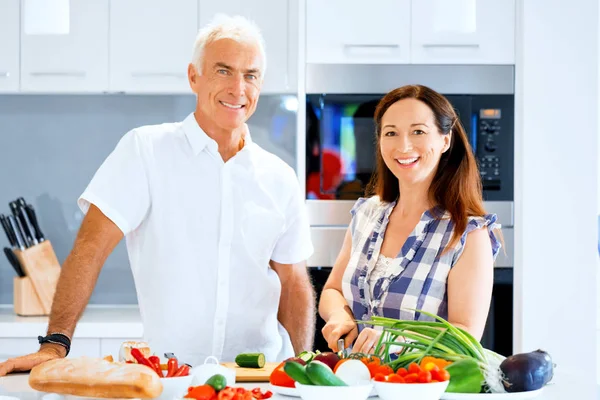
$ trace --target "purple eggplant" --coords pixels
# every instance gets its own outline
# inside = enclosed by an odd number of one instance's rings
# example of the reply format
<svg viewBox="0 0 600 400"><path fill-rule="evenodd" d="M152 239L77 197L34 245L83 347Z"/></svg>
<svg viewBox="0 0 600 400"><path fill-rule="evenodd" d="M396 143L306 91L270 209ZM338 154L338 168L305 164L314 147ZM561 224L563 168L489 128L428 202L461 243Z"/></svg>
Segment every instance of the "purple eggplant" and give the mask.
<svg viewBox="0 0 600 400"><path fill-rule="evenodd" d="M537 390L543 387L553 378L555 366L549 354L542 350L537 350L532 352L516 354L506 358L501 364L500 368L504 375L504 385L507 392L521 392Z"/></svg>

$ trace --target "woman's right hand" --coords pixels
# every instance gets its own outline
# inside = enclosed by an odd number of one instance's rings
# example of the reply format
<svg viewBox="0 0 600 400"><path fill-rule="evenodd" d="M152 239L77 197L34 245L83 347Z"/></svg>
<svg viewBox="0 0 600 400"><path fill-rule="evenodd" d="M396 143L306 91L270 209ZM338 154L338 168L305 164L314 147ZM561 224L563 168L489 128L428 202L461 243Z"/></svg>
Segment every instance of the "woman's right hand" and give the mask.
<svg viewBox="0 0 600 400"><path fill-rule="evenodd" d="M322 333L324 338L327 342L330 349L334 352L340 351L337 344L338 340L344 336L345 336L345 347L349 347L356 339L358 335L358 326L352 317L345 310L341 310L330 316L330 318L322 329Z"/></svg>

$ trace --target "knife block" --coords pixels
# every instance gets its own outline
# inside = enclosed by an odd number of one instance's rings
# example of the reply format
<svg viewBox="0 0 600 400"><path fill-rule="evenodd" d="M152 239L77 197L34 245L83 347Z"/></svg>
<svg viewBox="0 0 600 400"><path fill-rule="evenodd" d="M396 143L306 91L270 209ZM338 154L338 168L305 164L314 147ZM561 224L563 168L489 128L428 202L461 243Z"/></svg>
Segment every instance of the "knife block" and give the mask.
<svg viewBox="0 0 600 400"><path fill-rule="evenodd" d="M22 278L16 277L13 282L14 286L14 311L17 315L24 316L48 316L50 312L57 284L61 269L57 258L50 242L47 240L39 244L23 250L13 250L22 267L26 276Z"/></svg>

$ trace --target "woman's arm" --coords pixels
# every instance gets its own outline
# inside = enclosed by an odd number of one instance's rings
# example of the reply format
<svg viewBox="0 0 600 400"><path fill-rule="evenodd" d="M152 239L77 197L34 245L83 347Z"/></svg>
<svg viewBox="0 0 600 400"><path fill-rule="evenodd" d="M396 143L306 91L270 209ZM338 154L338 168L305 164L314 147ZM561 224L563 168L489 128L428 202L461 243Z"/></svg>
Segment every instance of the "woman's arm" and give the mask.
<svg viewBox="0 0 600 400"><path fill-rule="evenodd" d="M352 239L349 227L346 233L342 247L326 283L321 294L319 305L319 314L326 323L322 330L323 335L329 346L333 351L338 351L337 346L337 340L347 333L346 341L346 345L353 343L357 336L358 332L351 310L342 293L342 278L350 258Z"/></svg>
<svg viewBox="0 0 600 400"><path fill-rule="evenodd" d="M481 228L468 233L463 252L449 274L448 279L448 318L449 322L468 331L476 340L481 340L487 319L491 300L494 275L493 257L491 243L487 228Z"/></svg>

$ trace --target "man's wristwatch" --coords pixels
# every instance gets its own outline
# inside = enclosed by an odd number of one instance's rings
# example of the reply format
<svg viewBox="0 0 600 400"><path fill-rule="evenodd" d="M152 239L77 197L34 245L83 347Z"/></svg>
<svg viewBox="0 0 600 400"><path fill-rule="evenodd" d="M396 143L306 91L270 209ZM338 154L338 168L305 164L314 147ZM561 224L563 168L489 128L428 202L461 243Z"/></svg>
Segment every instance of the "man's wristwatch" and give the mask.
<svg viewBox="0 0 600 400"><path fill-rule="evenodd" d="M39 344L50 343L57 344L62 346L66 349L66 353L65 358L69 354L71 345L71 339L67 335L60 333L52 333L44 337L38 335Z"/></svg>

